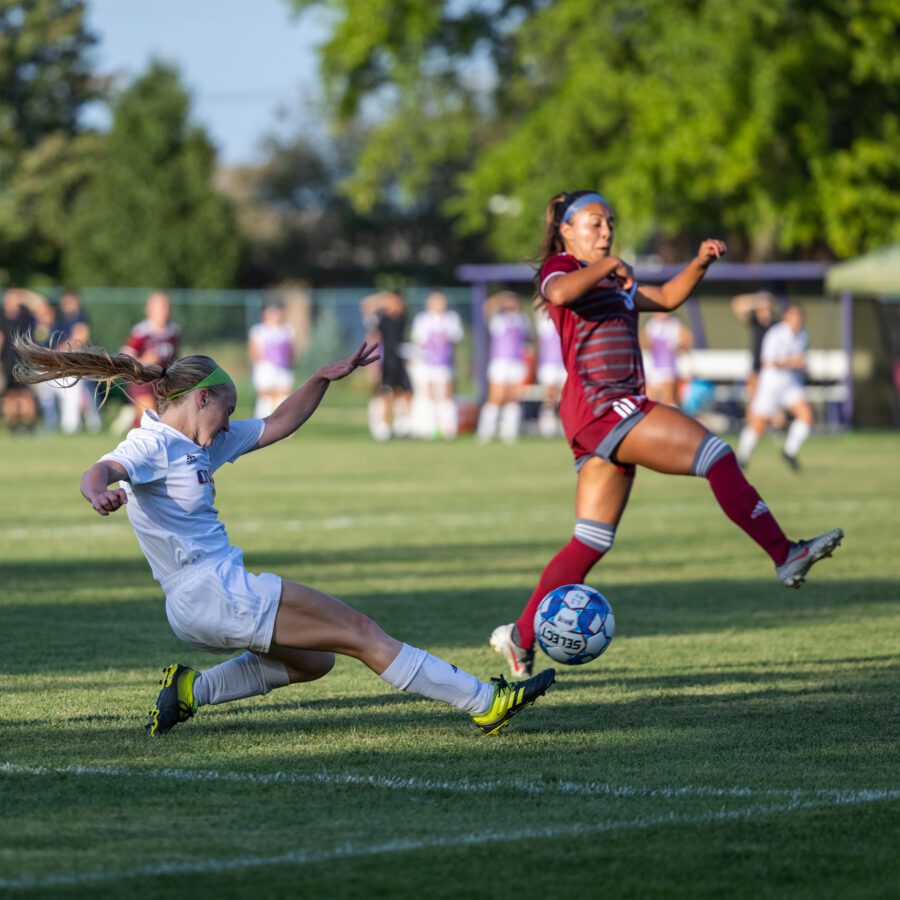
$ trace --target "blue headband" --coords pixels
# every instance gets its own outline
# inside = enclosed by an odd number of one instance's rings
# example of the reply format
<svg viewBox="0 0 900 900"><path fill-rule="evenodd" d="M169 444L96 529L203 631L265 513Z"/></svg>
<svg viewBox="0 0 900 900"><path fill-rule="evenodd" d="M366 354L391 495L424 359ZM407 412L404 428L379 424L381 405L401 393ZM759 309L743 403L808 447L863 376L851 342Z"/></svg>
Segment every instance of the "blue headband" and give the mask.
<svg viewBox="0 0 900 900"><path fill-rule="evenodd" d="M590 192L579 197L568 206L562 216L561 223L565 223L569 221L575 213L587 206L598 203L609 206L608 202L601 194L594 192Z"/></svg>

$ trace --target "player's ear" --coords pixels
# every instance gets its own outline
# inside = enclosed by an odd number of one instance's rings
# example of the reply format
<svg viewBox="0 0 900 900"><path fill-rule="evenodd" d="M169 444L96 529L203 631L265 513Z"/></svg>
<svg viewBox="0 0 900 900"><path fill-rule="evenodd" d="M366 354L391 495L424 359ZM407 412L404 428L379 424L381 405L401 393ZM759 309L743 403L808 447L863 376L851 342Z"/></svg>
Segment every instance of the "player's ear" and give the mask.
<svg viewBox="0 0 900 900"><path fill-rule="evenodd" d="M202 409L207 406L209 397L209 393L207 389L202 388L197 391L197 398L198 408Z"/></svg>

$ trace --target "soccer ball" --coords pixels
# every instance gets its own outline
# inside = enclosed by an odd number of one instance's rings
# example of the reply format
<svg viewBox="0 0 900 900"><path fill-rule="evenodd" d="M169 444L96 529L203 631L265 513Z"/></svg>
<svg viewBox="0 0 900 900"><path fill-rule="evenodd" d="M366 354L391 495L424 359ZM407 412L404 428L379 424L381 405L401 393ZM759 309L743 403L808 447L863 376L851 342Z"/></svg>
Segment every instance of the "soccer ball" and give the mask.
<svg viewBox="0 0 900 900"><path fill-rule="evenodd" d="M536 611L534 625L537 641L543 651L555 661L569 665L580 665L594 660L606 650L614 634L615 624L614 616L610 605L603 595L589 586L581 584L571 584L558 587L545 596Z"/></svg>

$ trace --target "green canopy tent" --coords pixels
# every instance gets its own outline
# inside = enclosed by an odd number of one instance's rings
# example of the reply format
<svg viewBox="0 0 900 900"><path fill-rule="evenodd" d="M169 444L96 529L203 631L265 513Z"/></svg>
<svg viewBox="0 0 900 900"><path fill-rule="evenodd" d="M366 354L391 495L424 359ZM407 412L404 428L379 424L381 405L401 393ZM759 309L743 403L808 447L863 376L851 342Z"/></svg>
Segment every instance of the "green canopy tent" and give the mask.
<svg viewBox="0 0 900 900"><path fill-rule="evenodd" d="M845 292L856 295L878 296L900 298L900 243L871 252L863 256L840 263L830 267L826 275L826 290L830 293L839 294Z"/></svg>
<svg viewBox="0 0 900 900"><path fill-rule="evenodd" d="M879 331L887 354L894 389L891 403L895 427L900 425L900 301L900 244L894 244L830 267L825 278L826 289L829 293L841 295L845 335L852 331L852 308L854 295L872 298ZM847 350L852 353L852 346Z"/></svg>

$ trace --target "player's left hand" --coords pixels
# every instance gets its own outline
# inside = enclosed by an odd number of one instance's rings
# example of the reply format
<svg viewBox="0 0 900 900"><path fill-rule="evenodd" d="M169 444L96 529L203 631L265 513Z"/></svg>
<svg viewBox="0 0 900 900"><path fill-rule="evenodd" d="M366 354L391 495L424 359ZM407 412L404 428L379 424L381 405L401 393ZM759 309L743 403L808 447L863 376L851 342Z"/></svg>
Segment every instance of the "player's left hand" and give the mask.
<svg viewBox="0 0 900 900"><path fill-rule="evenodd" d="M726 254L727 250L726 244L722 241L714 239L707 239L701 243L700 247L697 254L697 259L703 268L707 268L712 263Z"/></svg>
<svg viewBox="0 0 900 900"><path fill-rule="evenodd" d="M377 343L368 344L365 340L358 350L351 357L323 366L318 372L319 376L329 381L334 381L342 379L358 368L367 366L379 360L381 356L378 352L379 347Z"/></svg>

